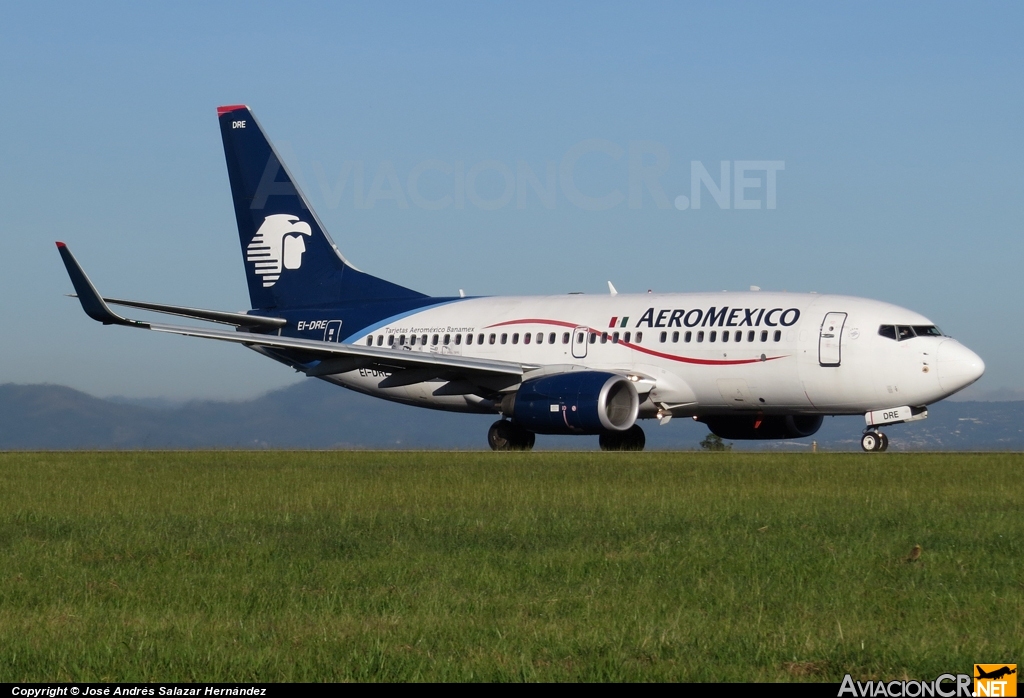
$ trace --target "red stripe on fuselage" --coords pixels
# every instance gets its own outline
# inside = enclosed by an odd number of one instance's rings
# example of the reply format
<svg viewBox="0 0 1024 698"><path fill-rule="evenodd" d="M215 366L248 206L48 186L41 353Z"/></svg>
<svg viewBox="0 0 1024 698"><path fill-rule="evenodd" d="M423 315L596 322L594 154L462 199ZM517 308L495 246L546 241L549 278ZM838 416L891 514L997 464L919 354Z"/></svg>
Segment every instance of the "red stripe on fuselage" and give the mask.
<svg viewBox="0 0 1024 698"><path fill-rule="evenodd" d="M785 358L785 355L772 357L747 359L727 360L702 359L669 354L650 349L628 342L619 340L618 344L643 353L665 359L685 363L699 365L739 365L765 362ZM515 320L498 323L485 327L484 329L511 325L526 324L544 324L575 328L584 326L562 321L545 319L530 318L526 319ZM589 333L599 335L603 333L593 328L587 327Z"/></svg>
<svg viewBox="0 0 1024 698"><path fill-rule="evenodd" d="M529 318L527 319L516 320L503 322L487 326L483 329L519 324L546 324L574 328L582 326L571 323L554 320ZM596 330L590 329L591 333Z"/></svg>

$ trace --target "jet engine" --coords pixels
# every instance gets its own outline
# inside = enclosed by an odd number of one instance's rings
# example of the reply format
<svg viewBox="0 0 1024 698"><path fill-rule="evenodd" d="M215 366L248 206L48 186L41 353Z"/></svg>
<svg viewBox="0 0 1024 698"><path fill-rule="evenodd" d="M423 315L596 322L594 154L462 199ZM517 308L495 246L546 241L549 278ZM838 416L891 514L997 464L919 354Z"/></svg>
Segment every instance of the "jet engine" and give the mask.
<svg viewBox="0 0 1024 698"><path fill-rule="evenodd" d="M783 416L730 415L726 416L708 416L700 419L713 433L722 438L736 440L758 440L800 438L811 436L818 431L823 421L822 415L791 415Z"/></svg>
<svg viewBox="0 0 1024 698"><path fill-rule="evenodd" d="M599 434L603 432L624 432L636 423L639 407L639 397L635 385L624 376L607 372L579 371L545 376L525 381L516 393L506 397L501 404L502 412L524 429L540 434Z"/></svg>

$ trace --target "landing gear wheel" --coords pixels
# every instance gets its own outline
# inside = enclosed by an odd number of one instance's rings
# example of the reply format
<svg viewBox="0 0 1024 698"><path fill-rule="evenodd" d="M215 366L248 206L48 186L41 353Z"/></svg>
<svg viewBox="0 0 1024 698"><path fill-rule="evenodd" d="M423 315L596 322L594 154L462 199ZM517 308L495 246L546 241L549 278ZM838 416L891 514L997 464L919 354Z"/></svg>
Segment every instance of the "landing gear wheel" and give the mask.
<svg viewBox="0 0 1024 698"><path fill-rule="evenodd" d="M499 451L507 451L520 450L527 451L532 449L535 443L535 434L526 430L507 420L500 420L491 425L488 432L488 442L492 450Z"/></svg>
<svg viewBox="0 0 1024 698"><path fill-rule="evenodd" d="M864 432L861 442L863 450L867 452L880 452L885 451L888 447L889 442L887 437L884 433L873 431Z"/></svg>
<svg viewBox="0 0 1024 698"><path fill-rule="evenodd" d="M635 425L623 432L614 432L610 431L602 432L599 437L599 444L601 449L605 451L643 451L646 442L645 435L642 429L639 425Z"/></svg>

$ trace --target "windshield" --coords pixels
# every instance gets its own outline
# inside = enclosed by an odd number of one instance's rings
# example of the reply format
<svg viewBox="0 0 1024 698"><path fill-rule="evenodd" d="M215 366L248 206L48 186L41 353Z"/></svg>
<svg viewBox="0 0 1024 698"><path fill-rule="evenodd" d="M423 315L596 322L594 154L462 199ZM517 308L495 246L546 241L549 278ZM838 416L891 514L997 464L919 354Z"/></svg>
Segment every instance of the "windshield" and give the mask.
<svg viewBox="0 0 1024 698"><path fill-rule="evenodd" d="M881 325L879 329L879 335L885 337L899 341L903 341L915 337L939 337L943 336L940 330L935 325L918 326Z"/></svg>

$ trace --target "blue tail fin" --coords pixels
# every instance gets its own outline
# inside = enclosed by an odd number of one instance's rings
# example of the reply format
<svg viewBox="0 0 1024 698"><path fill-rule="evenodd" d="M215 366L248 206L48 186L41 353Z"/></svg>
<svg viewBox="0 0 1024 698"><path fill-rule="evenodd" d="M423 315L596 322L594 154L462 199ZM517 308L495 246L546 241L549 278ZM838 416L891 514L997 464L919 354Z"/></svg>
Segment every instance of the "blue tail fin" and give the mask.
<svg viewBox="0 0 1024 698"><path fill-rule="evenodd" d="M343 258L283 164L248 107L239 105L217 108L252 307L256 309L311 307L378 300L425 298L423 294L358 271Z"/></svg>

